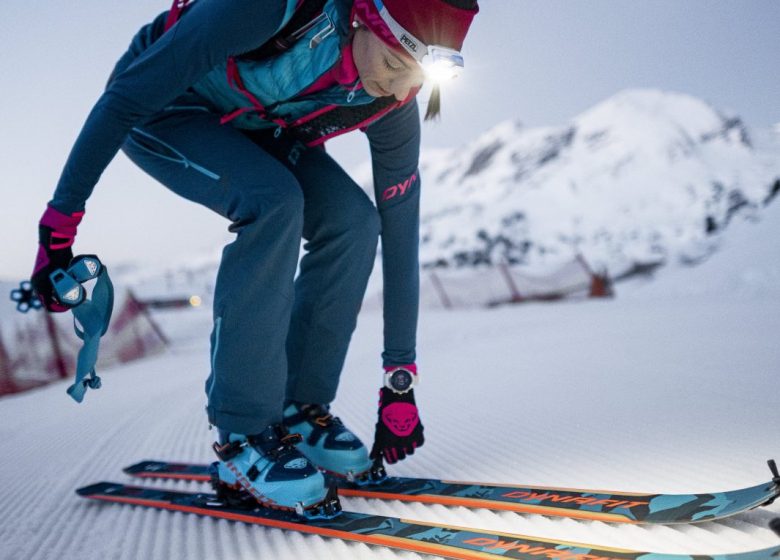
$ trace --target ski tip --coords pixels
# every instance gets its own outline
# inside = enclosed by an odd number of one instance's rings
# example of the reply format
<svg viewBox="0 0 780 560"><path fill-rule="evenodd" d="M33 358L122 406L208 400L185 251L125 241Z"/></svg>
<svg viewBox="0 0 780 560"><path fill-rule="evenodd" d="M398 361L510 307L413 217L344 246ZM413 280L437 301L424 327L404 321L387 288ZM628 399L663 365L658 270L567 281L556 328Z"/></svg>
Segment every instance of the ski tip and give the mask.
<svg viewBox="0 0 780 560"><path fill-rule="evenodd" d="M109 494L119 488L123 485L109 482L99 482L94 484L93 484L77 489L76 492L79 496L85 497L89 497L102 494Z"/></svg>
<svg viewBox="0 0 780 560"><path fill-rule="evenodd" d="M780 518L774 518L769 522L769 526L772 531L779 537L780 537Z"/></svg>
<svg viewBox="0 0 780 560"><path fill-rule="evenodd" d="M769 459L767 463L773 476L773 480L776 484L780 485L780 472L778 472L778 468L774 459Z"/></svg>
<svg viewBox="0 0 780 560"><path fill-rule="evenodd" d="M154 468L164 464L158 461L144 460L136 463L132 465L123 468L123 472L130 475L156 470Z"/></svg>

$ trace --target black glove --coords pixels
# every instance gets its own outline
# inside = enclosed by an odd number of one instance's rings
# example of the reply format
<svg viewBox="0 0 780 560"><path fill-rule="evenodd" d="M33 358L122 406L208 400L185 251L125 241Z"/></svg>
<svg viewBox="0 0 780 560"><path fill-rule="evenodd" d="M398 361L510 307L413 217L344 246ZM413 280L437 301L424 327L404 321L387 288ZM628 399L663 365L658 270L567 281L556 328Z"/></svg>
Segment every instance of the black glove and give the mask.
<svg viewBox="0 0 780 560"><path fill-rule="evenodd" d="M63 214L49 206L43 215L39 223L39 247L35 265L31 278L31 282L42 303L49 311L58 312L66 311L70 309L57 301L49 275L56 270L61 268L67 270L73 257L72 246L75 239L77 228L83 216L83 211L69 215Z"/></svg>
<svg viewBox="0 0 780 560"><path fill-rule="evenodd" d="M419 419L418 410L415 402L413 389L403 394L396 393L384 386L380 391L380 398L374 443L370 455L373 460L383 456L386 462L392 464L404 459L424 443L423 426Z"/></svg>

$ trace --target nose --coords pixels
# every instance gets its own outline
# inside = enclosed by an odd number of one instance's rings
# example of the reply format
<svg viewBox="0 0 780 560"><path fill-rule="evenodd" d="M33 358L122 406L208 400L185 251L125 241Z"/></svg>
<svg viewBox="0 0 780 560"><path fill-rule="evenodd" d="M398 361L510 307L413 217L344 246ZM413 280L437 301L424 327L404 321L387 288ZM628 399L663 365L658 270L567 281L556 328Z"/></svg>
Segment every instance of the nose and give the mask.
<svg viewBox="0 0 780 560"><path fill-rule="evenodd" d="M390 82L386 89L399 101L403 101L407 97L409 92L411 88L406 82L406 80L399 80L397 79Z"/></svg>
<svg viewBox="0 0 780 560"><path fill-rule="evenodd" d="M397 100L397 101L401 101L405 100L408 96L409 92L411 88L405 88L405 90L402 90L394 93L394 95Z"/></svg>
<svg viewBox="0 0 780 560"><path fill-rule="evenodd" d="M395 79L390 85L388 91L390 91L398 101L402 101L406 99L411 91L415 84L411 80L407 79Z"/></svg>

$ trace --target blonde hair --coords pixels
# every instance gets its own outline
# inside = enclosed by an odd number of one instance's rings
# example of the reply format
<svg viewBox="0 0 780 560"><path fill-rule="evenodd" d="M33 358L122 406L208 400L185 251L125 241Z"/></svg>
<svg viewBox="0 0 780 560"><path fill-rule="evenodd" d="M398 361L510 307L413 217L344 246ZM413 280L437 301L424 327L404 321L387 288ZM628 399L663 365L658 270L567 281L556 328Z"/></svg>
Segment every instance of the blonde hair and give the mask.
<svg viewBox="0 0 780 560"><path fill-rule="evenodd" d="M425 122L431 120L435 121L440 119L440 110L441 100L440 102L441 94L439 84L434 84L428 103L426 113L424 118Z"/></svg>

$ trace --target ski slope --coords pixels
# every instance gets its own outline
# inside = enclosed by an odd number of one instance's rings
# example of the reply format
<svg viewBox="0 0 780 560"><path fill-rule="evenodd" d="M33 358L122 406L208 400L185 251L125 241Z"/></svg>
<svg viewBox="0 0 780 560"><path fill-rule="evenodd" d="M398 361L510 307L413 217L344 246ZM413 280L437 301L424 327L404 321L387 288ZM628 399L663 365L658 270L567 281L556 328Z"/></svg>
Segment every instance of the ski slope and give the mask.
<svg viewBox="0 0 780 560"><path fill-rule="evenodd" d="M765 459L780 456L780 407L778 401L780 359L777 268L780 257L780 206L767 208L760 223L735 223L720 252L695 269L663 270L654 281L619 286L615 300L522 305L488 310L424 311L420 322L418 363L423 377L417 394L428 442L413 458L391 469L393 475L651 492L709 492L751 485L770 479ZM208 366L209 309L198 309L157 316L175 343L165 355L102 372L104 385L78 406L65 394L66 382L0 400L0 559L93 560L317 559L412 560L424 556L176 513L91 503L76 497L73 489L98 480L129 481L120 468L143 458L204 462L212 460L203 386ZM618 547L686 554L732 553L776 545L779 539L765 527L780 511L780 503L723 521L676 527L615 526L599 522L345 498L344 509ZM369 310L361 314L334 411L370 444L380 377L381 312ZM160 487L195 489L194 483L158 482Z"/></svg>

